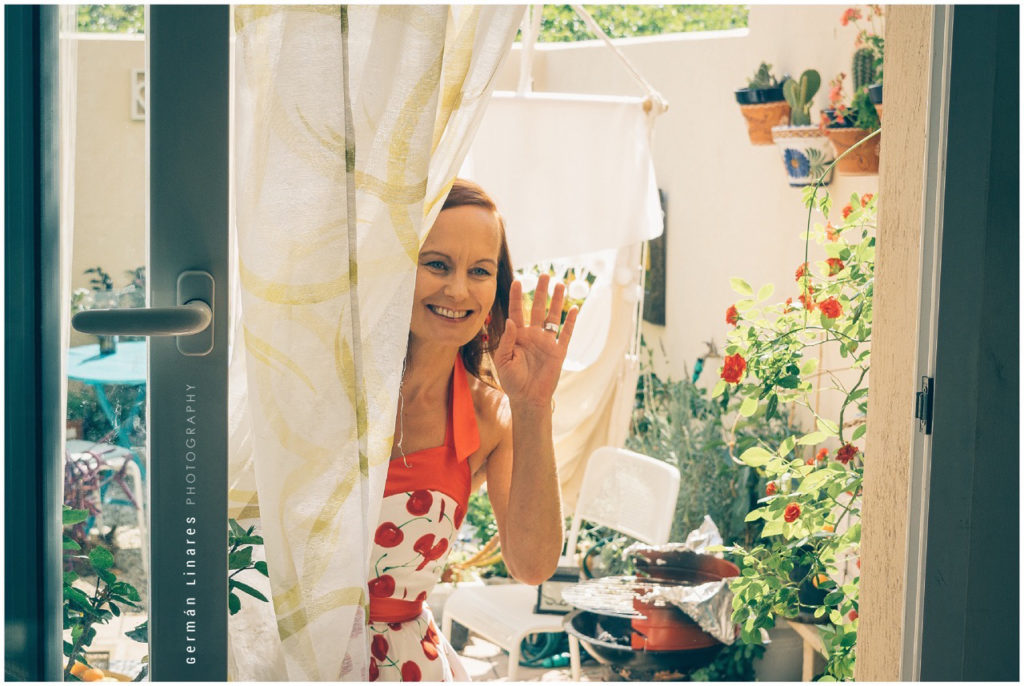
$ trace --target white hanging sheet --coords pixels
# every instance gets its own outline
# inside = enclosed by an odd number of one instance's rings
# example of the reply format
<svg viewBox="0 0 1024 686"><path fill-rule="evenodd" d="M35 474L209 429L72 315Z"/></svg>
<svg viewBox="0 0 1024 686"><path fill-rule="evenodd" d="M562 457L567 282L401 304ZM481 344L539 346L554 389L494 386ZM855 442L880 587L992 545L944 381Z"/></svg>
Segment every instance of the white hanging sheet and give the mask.
<svg viewBox="0 0 1024 686"><path fill-rule="evenodd" d="M461 174L483 186L494 198L505 219L511 256L516 266L588 252L618 248L653 238L661 234L663 223L651 153L651 129L655 115L644 111L642 98L583 95L495 92L481 123Z"/></svg>

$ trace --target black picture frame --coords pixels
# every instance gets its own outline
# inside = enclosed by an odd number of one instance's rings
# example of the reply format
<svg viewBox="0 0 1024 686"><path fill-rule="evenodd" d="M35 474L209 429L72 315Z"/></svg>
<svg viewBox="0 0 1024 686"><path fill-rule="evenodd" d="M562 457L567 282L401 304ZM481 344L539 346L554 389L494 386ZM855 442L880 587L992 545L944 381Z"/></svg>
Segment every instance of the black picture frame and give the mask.
<svg viewBox="0 0 1024 686"><path fill-rule="evenodd" d="M559 567L553 576L540 584L537 588L537 600L534 610L536 614L567 614L574 608L562 599L561 592L567 586L580 582L580 569L576 567Z"/></svg>

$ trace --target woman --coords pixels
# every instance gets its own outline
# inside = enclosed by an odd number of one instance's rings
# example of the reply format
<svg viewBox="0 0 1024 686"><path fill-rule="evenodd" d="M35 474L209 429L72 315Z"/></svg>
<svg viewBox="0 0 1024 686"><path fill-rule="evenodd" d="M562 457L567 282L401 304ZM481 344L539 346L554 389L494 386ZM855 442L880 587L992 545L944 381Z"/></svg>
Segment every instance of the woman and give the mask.
<svg viewBox="0 0 1024 686"><path fill-rule="evenodd" d="M457 179L420 251L407 355L400 391L393 446L380 522L375 534L370 577L371 680L444 681L469 679L423 603L439 576L466 511L469 494L486 481L499 532L504 561L510 573L524 583L538 584L555 572L562 545L563 521L552 439L552 400L578 311L573 306L559 332L565 285L556 284L549 309L545 297L536 297L527 324L523 314L522 286L513 277L502 221L492 200L474 183ZM488 382L482 364L489 353L501 388ZM547 293L549 278L545 275L538 280L537 293Z"/></svg>

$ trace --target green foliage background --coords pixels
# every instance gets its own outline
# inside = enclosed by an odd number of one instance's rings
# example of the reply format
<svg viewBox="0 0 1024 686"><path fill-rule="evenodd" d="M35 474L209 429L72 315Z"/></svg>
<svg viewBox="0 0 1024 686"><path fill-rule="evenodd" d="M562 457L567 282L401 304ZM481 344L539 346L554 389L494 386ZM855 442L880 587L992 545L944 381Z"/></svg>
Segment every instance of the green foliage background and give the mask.
<svg viewBox="0 0 1024 686"><path fill-rule="evenodd" d="M610 38L638 37L671 33L745 28L748 24L749 5L583 5ZM567 42L596 39L569 5L544 5L538 42Z"/></svg>
<svg viewBox="0 0 1024 686"><path fill-rule="evenodd" d="M144 33L144 5L80 5L77 9L77 29L81 32L114 33Z"/></svg>
<svg viewBox="0 0 1024 686"><path fill-rule="evenodd" d="M607 34L613 38L635 37L683 32L717 30L747 27L749 6L745 5L584 5ZM79 5L77 11L79 32L144 33L143 5ZM569 5L544 5L539 42L570 42L597 38L585 26Z"/></svg>

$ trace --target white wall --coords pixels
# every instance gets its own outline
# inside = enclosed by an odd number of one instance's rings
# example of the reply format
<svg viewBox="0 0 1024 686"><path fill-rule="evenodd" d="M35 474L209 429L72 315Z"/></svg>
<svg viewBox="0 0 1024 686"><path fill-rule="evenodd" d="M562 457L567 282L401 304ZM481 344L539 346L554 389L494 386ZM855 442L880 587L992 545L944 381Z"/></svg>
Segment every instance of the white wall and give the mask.
<svg viewBox="0 0 1024 686"><path fill-rule="evenodd" d="M124 272L145 264L145 204L146 182L145 149L145 122L131 119L131 71L144 68L144 39L140 37L89 37L78 40L78 64L76 125L74 237L71 278L72 288L89 287L89 277L83 274L84 269L100 266L110 274L117 289L128 284L129 278ZM95 342L95 336L72 331L71 346Z"/></svg>
<svg viewBox="0 0 1024 686"><path fill-rule="evenodd" d="M799 188L790 188L776 146L751 146L733 91L744 85L762 60L772 65L777 76L815 68L823 79L811 116L827 102L827 82L841 71L849 73L855 35L854 26L840 27L841 6L750 6L749 29L620 40L614 42L641 73L670 103L670 110L659 119L655 133L655 165L659 183L668 195L666 327L645 324L645 338L654 348L667 350L667 360L655 355L658 375L680 378L707 349L703 341L714 340L721 352L727 328L724 311L735 299L728 278L738 275L756 286L772 281L781 299L798 293L793 273L803 259L802 233L807 219ZM644 93L609 48L598 40L584 43L539 44L533 70L535 91L633 95ZM831 186L837 213L852 193L876 192L878 176L845 177L836 175ZM505 63L497 88L514 91L518 79L519 49ZM700 383L710 385L716 381L720 360L708 360Z"/></svg>

